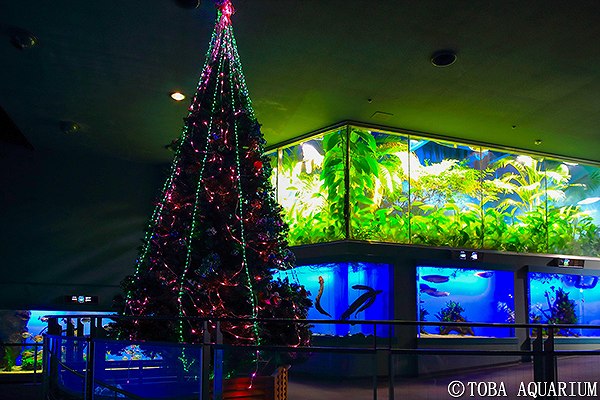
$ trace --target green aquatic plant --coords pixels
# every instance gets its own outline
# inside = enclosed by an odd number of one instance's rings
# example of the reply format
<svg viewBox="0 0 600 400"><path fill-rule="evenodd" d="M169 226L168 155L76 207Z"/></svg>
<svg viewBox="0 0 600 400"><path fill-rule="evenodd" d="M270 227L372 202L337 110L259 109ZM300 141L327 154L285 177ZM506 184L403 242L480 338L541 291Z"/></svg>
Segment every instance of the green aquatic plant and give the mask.
<svg viewBox="0 0 600 400"><path fill-rule="evenodd" d="M565 292L562 288L551 288L551 292L547 291L544 293L547 301L548 309L543 309L539 306L539 310L545 320L544 323L551 324L576 324L578 320L575 309L576 305L575 301L569 298L569 292ZM576 336L578 335L567 328L557 328L553 331L558 335L571 336Z"/></svg>
<svg viewBox="0 0 600 400"><path fill-rule="evenodd" d="M36 352L33 347L27 347L21 354L21 370L28 371L32 371L35 369L39 370L42 368L43 356L43 352L41 349Z"/></svg>
<svg viewBox="0 0 600 400"><path fill-rule="evenodd" d="M442 322L466 322L466 318L462 314L465 310L458 302L452 301L448 301L444 307L435 315L438 320ZM439 333L442 335L446 335L453 331L455 331L462 335L469 334L474 335L472 328L467 326L448 326L441 325L439 328Z"/></svg>
<svg viewBox="0 0 600 400"><path fill-rule="evenodd" d="M290 228L288 239L290 245L295 245L336 240L343 238L345 230L344 201L345 141L343 135L336 131L327 134L320 140L315 139L283 152L277 174L278 200L284 207L284 220ZM320 141L324 155L318 151Z"/></svg>
<svg viewBox="0 0 600 400"><path fill-rule="evenodd" d="M489 162L482 159L472 166L467 160L447 158L439 162L419 159L416 150L423 140L413 146L413 140L406 136L376 132L356 127L344 127L323 136L280 151L277 180L279 200L284 206L287 222L290 227L289 241L293 245L350 239L468 248L481 248L519 252L600 255L600 230L589 211L576 204L577 200L590 193L585 185L593 186L592 179L572 179L568 164L524 156L494 155ZM600 171L592 170L589 175L600 175Z"/></svg>

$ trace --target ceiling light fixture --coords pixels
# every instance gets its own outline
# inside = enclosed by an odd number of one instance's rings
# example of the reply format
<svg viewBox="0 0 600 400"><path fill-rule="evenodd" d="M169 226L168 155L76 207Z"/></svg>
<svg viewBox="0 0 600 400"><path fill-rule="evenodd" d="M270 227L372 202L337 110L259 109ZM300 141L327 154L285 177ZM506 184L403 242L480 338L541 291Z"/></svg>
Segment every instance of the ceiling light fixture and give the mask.
<svg viewBox="0 0 600 400"><path fill-rule="evenodd" d="M201 3L201 0L175 0L175 3L182 8L189 9L194 9L199 7Z"/></svg>
<svg viewBox="0 0 600 400"><path fill-rule="evenodd" d="M176 91L170 93L170 97L174 100L179 102L180 101L184 100L186 97L183 93Z"/></svg>
<svg viewBox="0 0 600 400"><path fill-rule="evenodd" d="M22 50L34 47L38 44L38 38L30 32L26 30L22 29L16 29L11 32L10 40L12 45L17 49Z"/></svg>
<svg viewBox="0 0 600 400"><path fill-rule="evenodd" d="M439 67L446 67L452 65L457 59L456 53L452 50L444 49L446 50L439 50L433 53L431 57L431 62L434 66Z"/></svg>
<svg viewBox="0 0 600 400"><path fill-rule="evenodd" d="M79 132L81 129L81 127L77 122L68 120L63 120L59 122L59 126L61 131L66 134L73 134Z"/></svg>
<svg viewBox="0 0 600 400"><path fill-rule="evenodd" d="M542 144L542 140L540 139L536 139L534 142L535 145L540 145Z"/></svg>

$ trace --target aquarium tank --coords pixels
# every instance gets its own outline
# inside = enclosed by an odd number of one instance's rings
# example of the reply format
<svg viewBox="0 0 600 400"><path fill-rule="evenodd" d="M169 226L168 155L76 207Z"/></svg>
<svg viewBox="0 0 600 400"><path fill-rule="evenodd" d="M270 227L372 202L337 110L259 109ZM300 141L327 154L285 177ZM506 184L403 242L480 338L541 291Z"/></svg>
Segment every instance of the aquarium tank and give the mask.
<svg viewBox="0 0 600 400"><path fill-rule="evenodd" d="M47 331L47 320L46 315L66 315L75 317L92 313L96 315L113 315L113 312L64 311L32 310L0 310L1 321L0 328L0 342L13 343L21 343L22 346L0 347L0 372L21 372L37 370L41 371L43 355L41 345L43 341L43 336ZM84 335L88 335L90 328L89 320L83 320ZM58 322L64 330L67 324L65 319L59 319Z"/></svg>
<svg viewBox="0 0 600 400"><path fill-rule="evenodd" d="M298 266L288 271L279 271L274 274L274 279L288 279L301 285L310 293L310 298L313 302L313 307L309 310L308 319L341 320L353 321L358 320L387 320L392 319L391 272L391 265L360 262L338 262ZM373 325L355 324L317 324L311 328L313 335L332 335L343 336L356 334L373 335ZM380 327L377 332L378 337L386 335L385 329Z"/></svg>
<svg viewBox="0 0 600 400"><path fill-rule="evenodd" d="M600 256L600 167L510 152L457 142L360 126L346 125L294 143L271 149L268 155L274 168L272 180L288 226L290 245L298 245L348 239L408 244L522 252Z"/></svg>
<svg viewBox="0 0 600 400"><path fill-rule="evenodd" d="M448 267L416 266L418 302L417 321L442 322L472 322L495 323L515 323L514 302L514 277L512 272L508 271ZM514 337L514 329L510 328L486 327L458 327L439 325L441 326L420 326L419 331L420 337L463 337L467 336L488 337Z"/></svg>
<svg viewBox="0 0 600 400"><path fill-rule="evenodd" d="M600 325L600 293L599 276L551 273L528 272L529 294L529 318L531 323L569 324L586 325ZM555 334L561 336L600 336L600 329L556 329Z"/></svg>

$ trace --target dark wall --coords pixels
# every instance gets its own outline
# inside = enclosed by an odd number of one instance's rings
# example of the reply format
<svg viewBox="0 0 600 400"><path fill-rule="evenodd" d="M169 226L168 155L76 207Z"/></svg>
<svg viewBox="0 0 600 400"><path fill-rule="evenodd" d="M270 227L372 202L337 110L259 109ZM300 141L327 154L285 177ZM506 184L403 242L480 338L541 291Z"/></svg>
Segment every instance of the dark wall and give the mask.
<svg viewBox="0 0 600 400"><path fill-rule="evenodd" d="M1 184L0 209L0 309L71 309L63 304L63 295L78 294L99 296L99 305L77 308L87 310L110 309L113 296L118 293L120 280L134 270L134 263L144 230L165 175L166 166L138 163L90 154L78 153L67 154L3 147L0 151L0 180Z"/></svg>

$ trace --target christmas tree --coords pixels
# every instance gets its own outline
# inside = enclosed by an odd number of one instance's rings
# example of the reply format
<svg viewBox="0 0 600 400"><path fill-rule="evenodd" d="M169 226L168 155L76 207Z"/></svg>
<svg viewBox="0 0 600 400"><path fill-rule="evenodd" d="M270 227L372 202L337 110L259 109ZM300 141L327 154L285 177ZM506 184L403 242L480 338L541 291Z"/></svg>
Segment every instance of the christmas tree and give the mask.
<svg viewBox="0 0 600 400"><path fill-rule="evenodd" d="M136 319L120 322L115 326L121 338L197 343L201 341L202 322L187 317L216 318L274 318L305 319L311 303L304 288L288 281L273 281L272 272L277 269L288 269L294 266L293 253L286 247L287 228L281 219L281 208L276 202L269 178L271 171L269 160L263 155L265 143L251 105L231 25L233 6L229 0L217 1L217 19L196 94L191 103L170 171L147 229L134 274L122 281L125 292L124 315L133 316L183 317L173 321ZM306 323L292 323L221 322L221 330L226 343L239 344L308 345L310 332Z"/></svg>

